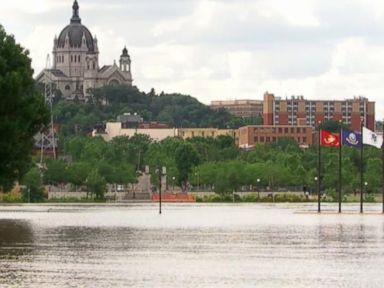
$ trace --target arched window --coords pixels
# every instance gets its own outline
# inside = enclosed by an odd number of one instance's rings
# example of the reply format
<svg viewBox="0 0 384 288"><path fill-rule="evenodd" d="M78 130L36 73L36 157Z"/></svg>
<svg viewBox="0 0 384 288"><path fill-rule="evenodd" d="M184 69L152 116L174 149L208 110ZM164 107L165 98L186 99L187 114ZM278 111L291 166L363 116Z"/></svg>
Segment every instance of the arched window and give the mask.
<svg viewBox="0 0 384 288"><path fill-rule="evenodd" d="M113 79L109 81L109 85L114 86L121 84L120 83L117 79Z"/></svg>
<svg viewBox="0 0 384 288"><path fill-rule="evenodd" d="M68 85L66 85L65 88L65 90L70 90L70 86Z"/></svg>

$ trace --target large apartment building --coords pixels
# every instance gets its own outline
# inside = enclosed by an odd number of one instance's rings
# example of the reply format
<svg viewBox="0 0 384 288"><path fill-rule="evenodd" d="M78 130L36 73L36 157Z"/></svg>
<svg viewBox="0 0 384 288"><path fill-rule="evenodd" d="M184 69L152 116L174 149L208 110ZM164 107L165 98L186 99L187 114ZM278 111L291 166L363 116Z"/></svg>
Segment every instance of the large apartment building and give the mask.
<svg viewBox="0 0 384 288"><path fill-rule="evenodd" d="M263 117L263 100L224 100L222 101L211 101L210 107L213 109L220 109L220 108L228 110L228 112L235 116L245 118Z"/></svg>
<svg viewBox="0 0 384 288"><path fill-rule="evenodd" d="M363 117L365 125L368 129L375 130L375 102L370 101L364 97L355 97L351 99L341 100L308 100L301 96L282 99L281 97L277 97L267 92L264 94L263 109L263 117L264 125L280 125L303 126L307 125L314 127L320 122L327 120L341 121L349 126L354 130L360 130L361 117Z"/></svg>

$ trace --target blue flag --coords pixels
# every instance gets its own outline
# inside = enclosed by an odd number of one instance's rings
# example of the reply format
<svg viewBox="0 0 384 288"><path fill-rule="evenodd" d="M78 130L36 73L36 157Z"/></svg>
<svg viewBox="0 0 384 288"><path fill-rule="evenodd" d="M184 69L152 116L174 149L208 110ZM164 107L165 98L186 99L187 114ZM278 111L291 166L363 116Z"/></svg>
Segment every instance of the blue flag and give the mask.
<svg viewBox="0 0 384 288"><path fill-rule="evenodd" d="M361 133L342 130L342 143L343 147L345 145L357 148L360 148L362 144Z"/></svg>

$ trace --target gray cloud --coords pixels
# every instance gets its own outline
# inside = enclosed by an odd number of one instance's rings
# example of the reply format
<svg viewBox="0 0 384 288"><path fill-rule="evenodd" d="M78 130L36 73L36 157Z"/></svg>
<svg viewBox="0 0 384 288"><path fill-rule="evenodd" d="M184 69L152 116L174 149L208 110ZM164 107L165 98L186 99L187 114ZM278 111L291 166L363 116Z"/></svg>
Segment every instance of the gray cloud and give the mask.
<svg viewBox="0 0 384 288"><path fill-rule="evenodd" d="M265 89L280 95L303 94L309 98L344 98L362 94L377 101L379 118L384 116L384 106L381 102L384 86L381 80L384 76L384 22L384 5L381 1L347 0L200 0L109 0L79 0L83 23L99 38L102 64L112 63L120 53L122 46L127 45L132 57L135 82L140 88L147 90L154 86L158 91L177 91L195 96L205 103L217 98L261 98ZM28 9L24 6L33 4L26 0L15 0L11 3L3 3L0 18L8 31L13 33L21 43L31 49L34 67L38 70L45 66L45 54L50 52L53 39L70 20L72 1L50 0L37 1L46 5L43 9Z"/></svg>

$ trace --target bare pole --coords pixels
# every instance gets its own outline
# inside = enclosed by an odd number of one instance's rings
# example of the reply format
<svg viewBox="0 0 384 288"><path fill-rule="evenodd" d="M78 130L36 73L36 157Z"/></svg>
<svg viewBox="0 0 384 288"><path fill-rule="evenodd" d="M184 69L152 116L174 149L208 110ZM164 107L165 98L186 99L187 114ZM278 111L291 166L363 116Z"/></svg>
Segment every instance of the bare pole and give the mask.
<svg viewBox="0 0 384 288"><path fill-rule="evenodd" d="M341 213L342 192L342 167L341 169L342 161L342 123L340 119L339 123L340 127L339 128L339 156L338 175L338 179L339 177L338 186L338 203L339 201L338 213Z"/></svg>
<svg viewBox="0 0 384 288"><path fill-rule="evenodd" d="M317 179L318 205L318 213L322 212L321 211L321 126L320 128L321 121L319 121L318 124L318 163Z"/></svg>
<svg viewBox="0 0 384 288"><path fill-rule="evenodd" d="M56 159L56 141L54 128L53 109L53 85L52 81L49 76L48 71L45 75L44 92L44 94L46 105L50 106L49 107L51 116L50 121L50 126L45 134L42 130L41 137L41 166L43 163L43 158L44 150L49 148L51 146L52 148L53 158ZM46 70L50 69L51 65L50 56L48 53L46 60ZM45 148L45 140L47 140L48 145Z"/></svg>
<svg viewBox="0 0 384 288"><path fill-rule="evenodd" d="M384 142L383 140L382 149L382 213L384 213ZM384 120L383 118L382 126L382 130L383 136L382 136L384 139Z"/></svg>
<svg viewBox="0 0 384 288"><path fill-rule="evenodd" d="M363 213L363 195L364 181L363 162L364 143L363 136L364 119L365 118L361 117L361 137L362 141L360 149L360 213Z"/></svg>

